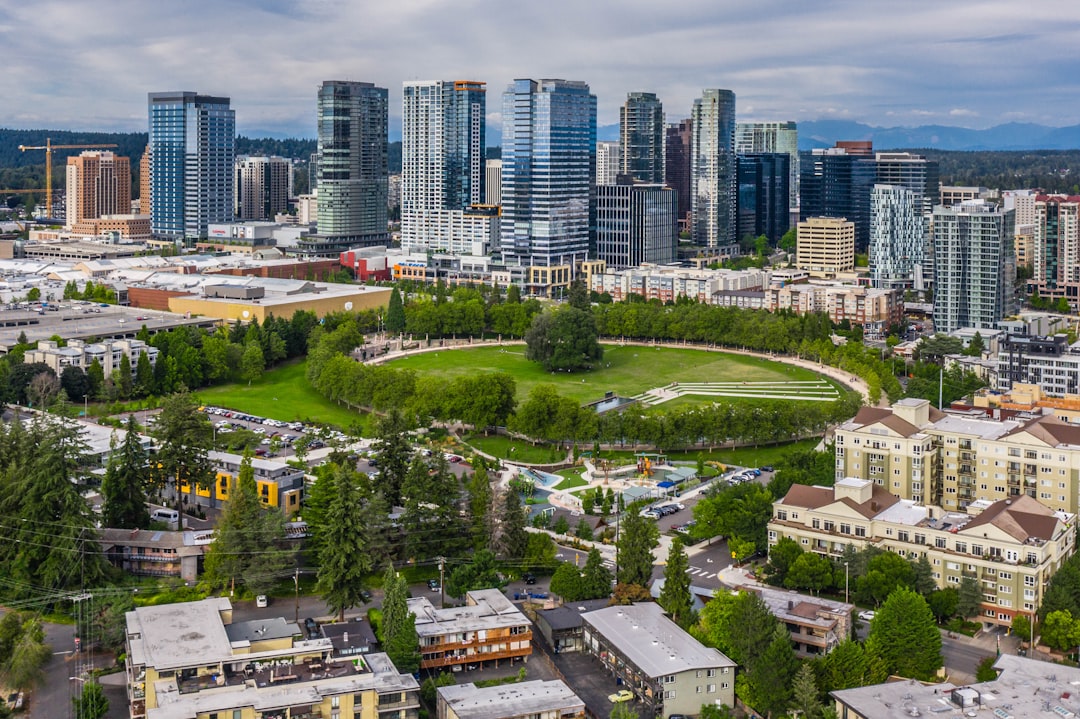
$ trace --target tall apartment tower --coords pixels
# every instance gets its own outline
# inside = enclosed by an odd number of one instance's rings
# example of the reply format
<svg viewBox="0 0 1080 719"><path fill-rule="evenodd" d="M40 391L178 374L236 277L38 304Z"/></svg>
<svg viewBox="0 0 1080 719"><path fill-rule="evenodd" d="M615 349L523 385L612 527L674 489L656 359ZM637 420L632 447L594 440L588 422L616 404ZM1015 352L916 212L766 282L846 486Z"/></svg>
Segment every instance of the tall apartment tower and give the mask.
<svg viewBox="0 0 1080 719"><path fill-rule="evenodd" d="M80 155L67 158L66 179L66 205L65 227L69 229L84 220L98 218L106 215L131 214L131 175L129 158L116 155L108 151L84 151Z"/></svg>
<svg viewBox="0 0 1080 719"><path fill-rule="evenodd" d="M194 92L163 92L148 94L151 197L151 232L158 237L178 240L206 238L209 224L231 222L235 219L235 205L233 197L233 175L235 160L235 111L231 109L229 98L200 95Z"/></svg>
<svg viewBox="0 0 1080 719"><path fill-rule="evenodd" d="M491 206L498 206L501 202L502 172L502 159L487 159L485 166L485 195L484 204Z"/></svg>
<svg viewBox="0 0 1080 719"><path fill-rule="evenodd" d="M920 201L919 213L929 216L940 195L940 182L938 162L929 160L920 155L904 152L879 152L875 154L876 170L876 183L903 187L915 193Z"/></svg>
<svg viewBox="0 0 1080 719"><path fill-rule="evenodd" d="M139 161L139 214L144 215L151 215L151 196L152 192L151 173L151 153L149 145L145 149Z"/></svg>
<svg viewBox="0 0 1080 719"><path fill-rule="evenodd" d="M632 176L637 181L652 184L663 184L665 171L664 157L665 123L662 103L653 92L630 92L620 111L620 144L622 156L621 173Z"/></svg>
<svg viewBox="0 0 1080 719"><path fill-rule="evenodd" d="M799 208L799 159L797 123L792 121L780 122L744 122L736 123L735 152L740 155L763 153L786 153L789 157L789 208Z"/></svg>
<svg viewBox="0 0 1080 719"><path fill-rule="evenodd" d="M1080 196L1052 195L1039 195L1034 197L1034 216L1031 257L1032 275L1026 286L1029 293L1037 292L1042 298L1053 301L1065 298L1074 309L1080 302Z"/></svg>
<svg viewBox="0 0 1080 719"><path fill-rule="evenodd" d="M291 160L276 156L239 156L236 161L234 192L237 220L273 221L275 215L288 211L288 202L292 192L292 181L293 169Z"/></svg>
<svg viewBox="0 0 1080 719"><path fill-rule="evenodd" d="M838 142L835 148L817 149L800 156L800 217L844 217L855 224L856 251L865 251L869 242L870 212L870 192L877 179L877 167L869 144L864 142Z"/></svg>
<svg viewBox="0 0 1080 719"><path fill-rule="evenodd" d="M483 82L463 81L424 81L403 83L403 106L401 204L401 246L407 252L441 251L460 254L483 255L489 252L497 225L495 212L480 207L485 199L486 168L485 164L486 86Z"/></svg>
<svg viewBox="0 0 1080 719"><path fill-rule="evenodd" d="M692 113L692 133L690 170L691 180L692 237L695 244L717 250L722 254L737 254L736 189L736 160L734 144L736 97L731 90L705 89L701 98L695 100Z"/></svg>
<svg viewBox="0 0 1080 719"><path fill-rule="evenodd" d="M895 185L875 184L871 192L871 213L869 251L869 265L872 284L875 288L890 289L908 289L922 285L921 275L927 248L928 228L922 209L923 198L916 192L906 187Z"/></svg>
<svg viewBox="0 0 1080 719"><path fill-rule="evenodd" d="M934 276L934 329L939 332L951 332L961 327L995 328L998 321L1015 311L1014 283L1015 279L1015 259L1013 249L1014 213L978 199L951 207L937 206L933 211Z"/></svg>
<svg viewBox="0 0 1080 719"><path fill-rule="evenodd" d="M686 119L666 127L665 158L665 183L677 192L679 230L688 230L692 204L691 199L690 165L692 134L692 120Z"/></svg>
<svg viewBox="0 0 1080 719"><path fill-rule="evenodd" d="M554 79L518 79L509 85L503 97L503 171L501 229L501 251L508 262L526 266L571 266L589 256L596 173L596 97L585 82Z"/></svg>
<svg viewBox="0 0 1080 719"><path fill-rule="evenodd" d="M317 235L304 251L314 254L333 254L348 247L384 245L389 243L387 220L388 170L387 145L388 119L388 91L369 82L327 81L319 87L317 103L318 160L317 189Z"/></svg>
<svg viewBox="0 0 1080 719"><path fill-rule="evenodd" d="M775 245L790 228L790 156L785 153L762 153L737 154L737 217L739 238L765 236Z"/></svg>
<svg viewBox="0 0 1080 719"><path fill-rule="evenodd" d="M596 185L607 185L614 184L622 171L622 150L619 142L613 141L599 141L596 145Z"/></svg>
<svg viewBox="0 0 1080 719"><path fill-rule="evenodd" d="M676 191L661 184L647 184L635 182L629 175L623 175L617 183L597 186L596 259L605 261L610 269L624 269L636 267L643 263L665 264L675 261L678 238L676 232L675 214L677 209Z"/></svg>

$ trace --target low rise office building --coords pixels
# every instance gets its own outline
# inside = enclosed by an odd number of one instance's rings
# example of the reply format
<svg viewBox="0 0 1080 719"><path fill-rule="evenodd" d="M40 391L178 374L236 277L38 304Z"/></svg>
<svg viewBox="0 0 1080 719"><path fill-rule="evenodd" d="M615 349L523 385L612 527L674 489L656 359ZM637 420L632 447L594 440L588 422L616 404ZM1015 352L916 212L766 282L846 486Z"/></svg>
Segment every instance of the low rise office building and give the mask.
<svg viewBox="0 0 1080 719"><path fill-rule="evenodd" d="M530 620L498 589L487 589L466 592L466 606L438 609L425 597L408 599L408 608L416 617L416 629L420 645L421 669L433 669L491 662L495 664L526 660L532 653L532 633Z"/></svg>
<svg viewBox="0 0 1080 719"><path fill-rule="evenodd" d="M259 499L263 506L280 509L288 519L299 511L304 489L304 471L291 466L282 460L253 457L251 461ZM181 493L187 495L189 504L216 507L227 501L235 489L243 457L234 453L210 451L207 455L215 470L215 482L209 487L203 488L183 482L180 487Z"/></svg>

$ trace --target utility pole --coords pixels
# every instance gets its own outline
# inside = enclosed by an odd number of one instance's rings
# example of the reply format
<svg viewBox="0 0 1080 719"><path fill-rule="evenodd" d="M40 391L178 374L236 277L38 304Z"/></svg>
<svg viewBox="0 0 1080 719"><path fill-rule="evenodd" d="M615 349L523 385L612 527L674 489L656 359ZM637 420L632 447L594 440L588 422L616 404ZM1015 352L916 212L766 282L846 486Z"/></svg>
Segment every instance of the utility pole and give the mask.
<svg viewBox="0 0 1080 719"><path fill-rule="evenodd" d="M845 570L845 603L849 603L849 562L844 562Z"/></svg>
<svg viewBox="0 0 1080 719"><path fill-rule="evenodd" d="M440 608L444 608L445 604L445 557L438 557L439 565L439 576L440 598Z"/></svg>
<svg viewBox="0 0 1080 719"><path fill-rule="evenodd" d="M939 370L939 410L943 410L943 365Z"/></svg>
<svg viewBox="0 0 1080 719"><path fill-rule="evenodd" d="M299 568L296 566L294 573L295 606L294 617L294 621L298 623L299 603L299 586L298 582L299 574Z"/></svg>

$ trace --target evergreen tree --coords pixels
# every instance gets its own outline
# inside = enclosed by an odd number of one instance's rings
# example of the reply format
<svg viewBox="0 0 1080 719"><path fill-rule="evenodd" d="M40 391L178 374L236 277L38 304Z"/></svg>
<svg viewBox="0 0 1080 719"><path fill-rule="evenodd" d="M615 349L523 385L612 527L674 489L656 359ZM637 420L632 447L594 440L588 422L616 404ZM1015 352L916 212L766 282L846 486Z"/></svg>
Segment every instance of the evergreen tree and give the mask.
<svg viewBox="0 0 1080 719"><path fill-rule="evenodd" d="M133 386L133 369L129 355L125 352L121 357L117 373L116 382L121 398L127 400L132 396Z"/></svg>
<svg viewBox="0 0 1080 719"><path fill-rule="evenodd" d="M501 587L503 583L499 574L495 556L490 550L483 549L474 553L472 561L454 568L447 578L446 583L446 591L450 596L462 597L469 591Z"/></svg>
<svg viewBox="0 0 1080 719"><path fill-rule="evenodd" d="M155 484L159 489L172 491L178 512L182 512L181 485L186 484L190 487L207 489L214 479L215 473L207 455L212 442L213 430L207 416L198 411L197 405L188 393L179 393L165 398L156 426L157 449L155 459L157 465L152 477Z"/></svg>
<svg viewBox="0 0 1080 719"><path fill-rule="evenodd" d="M796 674L792 688L792 700L793 708L799 712L799 716L805 719L821 719L823 707L819 697L819 693L815 678L814 672L809 663L803 663Z"/></svg>
<svg viewBox="0 0 1080 719"><path fill-rule="evenodd" d="M312 527L312 532L319 535L318 571L316 589L331 610L338 613L339 621L344 621L345 611L362 603L366 575L373 568L373 559L369 551L368 528L363 521L363 508L365 497L358 472L337 466L333 475L333 493L321 525Z"/></svg>
<svg viewBox="0 0 1080 719"><path fill-rule="evenodd" d="M474 550L489 548L492 536L490 516L492 499L491 485L485 464L478 459L474 473L468 484L469 501L472 545Z"/></svg>
<svg viewBox="0 0 1080 719"><path fill-rule="evenodd" d="M609 596L612 590L613 576L605 565L598 549L594 546L590 550L586 560L582 576L583 589L586 599L597 599Z"/></svg>
<svg viewBox="0 0 1080 719"><path fill-rule="evenodd" d="M154 394L154 381L153 368L147 352L140 352L136 365L136 370L134 386L134 392L136 397L146 397Z"/></svg>
<svg viewBox="0 0 1080 719"><path fill-rule="evenodd" d="M569 531L569 522L565 514L560 514L558 518L555 521L551 531L558 535L566 535Z"/></svg>
<svg viewBox="0 0 1080 719"><path fill-rule="evenodd" d="M528 540L528 535L526 531L526 516L517 491L509 487L504 494L500 515L500 529L498 546L501 556L507 559L519 559L524 556Z"/></svg>
<svg viewBox="0 0 1080 719"><path fill-rule="evenodd" d="M72 699L75 719L101 719L108 713L109 702L100 683L93 681L87 681L81 685L81 690L78 696Z"/></svg>
<svg viewBox="0 0 1080 719"><path fill-rule="evenodd" d="M95 358L87 369L86 372L89 383L89 393L94 400L103 399L105 381L104 371L99 359Z"/></svg>
<svg viewBox="0 0 1080 719"><path fill-rule="evenodd" d="M436 454L432 468L420 456L414 457L402 488L404 511L401 517L401 523L405 536L405 552L408 557L419 560L427 559L438 554L454 556L462 550L465 531L459 510L460 490L457 479L450 471L444 455Z"/></svg>
<svg viewBox="0 0 1080 719"><path fill-rule="evenodd" d="M933 576L933 571L926 552L920 554L919 558L912 563L914 571L914 589L920 594L927 597L938 588Z"/></svg>
<svg viewBox="0 0 1080 719"><path fill-rule="evenodd" d="M399 334L405 331L406 323L406 315L400 290L395 286L390 297L385 318L385 328L388 334Z"/></svg>
<svg viewBox="0 0 1080 719"><path fill-rule="evenodd" d="M659 543L659 533L655 523L635 512L629 512L622 522L618 544L618 579L620 583L647 586L651 578L653 562L653 550Z"/></svg>
<svg viewBox="0 0 1080 719"><path fill-rule="evenodd" d="M412 673L418 670L420 662L419 641L415 627L415 615L407 609L408 586L404 577L395 572L392 566L388 566L384 578L384 591L382 633L383 648L396 668L403 673Z"/></svg>
<svg viewBox="0 0 1080 719"><path fill-rule="evenodd" d="M900 587L891 594L873 618L866 644L867 653L881 658L889 674L927 681L932 680L937 670L942 666L941 645L941 636L935 624L932 612L923 597L907 587Z"/></svg>
<svg viewBox="0 0 1080 719"><path fill-rule="evenodd" d="M978 581L972 577L964 576L958 588L958 592L956 610L957 615L965 619L976 615L979 611L979 607L982 600L982 591Z"/></svg>
<svg viewBox="0 0 1080 719"><path fill-rule="evenodd" d="M407 427L404 417L399 409L393 408L377 421L375 427L375 440L373 444L377 461L381 470L381 483L387 501L393 505L401 503L402 485L409 470L412 450L406 435Z"/></svg>
<svg viewBox="0 0 1080 719"><path fill-rule="evenodd" d="M672 541L664 574L664 584L659 597L659 603L671 616L676 623L684 627L688 626L693 620L692 601L690 586L689 563L680 537L675 537Z"/></svg>
<svg viewBox="0 0 1080 719"><path fill-rule="evenodd" d="M586 598L586 594L581 571L570 562L560 562L552 576L549 587L551 592L561 597L564 602L570 602L579 601Z"/></svg>
<svg viewBox="0 0 1080 719"><path fill-rule="evenodd" d="M575 529L575 534L577 538L586 541L593 541L593 529L588 520L583 516L579 521L577 526Z"/></svg>
<svg viewBox="0 0 1080 719"><path fill-rule="evenodd" d="M787 710L792 700L793 681L798 670L798 663L787 627L777 622L769 639L759 657L746 670L747 702L758 711L769 716L780 716Z"/></svg>
<svg viewBox="0 0 1080 719"><path fill-rule="evenodd" d="M126 424L124 439L117 453L114 438L108 464L101 484L102 502L102 523L106 528L143 529L149 527L150 519L146 504L145 490L149 479L149 468L147 464L147 456L141 445L135 422L134 415L130 415Z"/></svg>

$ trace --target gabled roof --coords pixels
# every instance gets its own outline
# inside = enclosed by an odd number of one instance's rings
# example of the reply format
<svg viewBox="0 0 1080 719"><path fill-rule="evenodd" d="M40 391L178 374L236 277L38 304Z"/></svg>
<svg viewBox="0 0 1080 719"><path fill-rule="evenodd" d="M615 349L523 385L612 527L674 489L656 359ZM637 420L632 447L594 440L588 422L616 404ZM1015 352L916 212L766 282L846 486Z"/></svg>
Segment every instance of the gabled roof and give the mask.
<svg viewBox="0 0 1080 719"><path fill-rule="evenodd" d="M1047 415L1036 418L1005 434L1006 437L1021 433L1027 433L1051 446L1070 445L1080 445L1080 426L1064 422L1054 415Z"/></svg>
<svg viewBox="0 0 1080 719"><path fill-rule="evenodd" d="M1025 542L1031 538L1052 540L1059 521L1059 516L1052 510L1046 507L1030 496L1021 495L1013 498L997 501L966 524L961 533L969 533L972 529L990 524L1005 532L1020 542Z"/></svg>
<svg viewBox="0 0 1080 719"><path fill-rule="evenodd" d="M847 497L836 498L834 489L829 487L812 486L793 484L780 503L785 506L791 506L809 509L816 509L838 502L850 508L869 519L899 502L900 498L888 492L884 487L874 484L870 500L860 504Z"/></svg>

